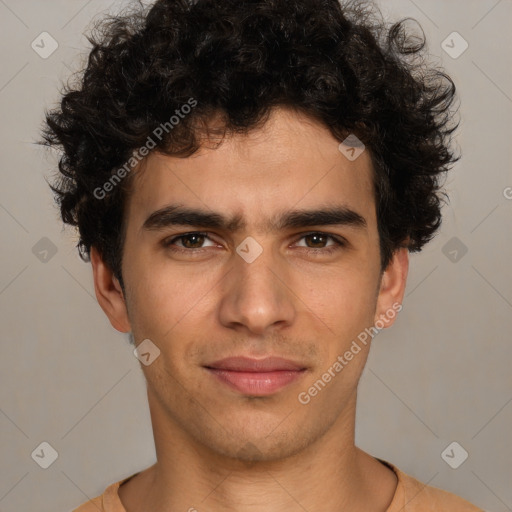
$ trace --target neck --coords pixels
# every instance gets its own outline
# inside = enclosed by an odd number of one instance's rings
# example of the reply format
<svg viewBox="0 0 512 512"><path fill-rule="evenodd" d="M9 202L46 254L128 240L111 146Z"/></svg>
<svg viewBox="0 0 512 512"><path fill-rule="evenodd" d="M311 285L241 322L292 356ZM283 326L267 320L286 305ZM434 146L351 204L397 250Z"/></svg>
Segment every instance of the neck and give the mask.
<svg viewBox="0 0 512 512"><path fill-rule="evenodd" d="M225 512L297 512L307 510L318 510L321 503L324 510L340 510L385 512L395 492L397 478L392 471L354 445L355 395L344 412L325 434L312 443L285 458L275 459L264 455L252 444L241 445L237 458L216 452L196 439L164 414L156 400L148 393L158 462L120 487L119 494L127 512L141 512L145 510L171 510Z"/></svg>

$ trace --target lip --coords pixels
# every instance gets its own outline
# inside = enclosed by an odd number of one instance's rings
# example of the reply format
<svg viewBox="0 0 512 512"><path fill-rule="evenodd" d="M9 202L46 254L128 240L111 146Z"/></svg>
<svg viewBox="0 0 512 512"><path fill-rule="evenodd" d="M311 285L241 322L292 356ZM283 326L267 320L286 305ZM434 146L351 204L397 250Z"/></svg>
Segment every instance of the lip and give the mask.
<svg viewBox="0 0 512 512"><path fill-rule="evenodd" d="M267 372L282 371L286 370L291 371L297 371L305 369L306 367L300 364L284 358L273 356L260 359L256 359L243 356L236 356L234 357L230 357L205 365L207 368L231 371L244 372Z"/></svg>
<svg viewBox="0 0 512 512"><path fill-rule="evenodd" d="M304 375L306 368L302 365L280 357L268 357L264 359L255 359L244 357L229 357L204 366L208 371L223 383L244 394L255 396L265 396L275 393Z"/></svg>

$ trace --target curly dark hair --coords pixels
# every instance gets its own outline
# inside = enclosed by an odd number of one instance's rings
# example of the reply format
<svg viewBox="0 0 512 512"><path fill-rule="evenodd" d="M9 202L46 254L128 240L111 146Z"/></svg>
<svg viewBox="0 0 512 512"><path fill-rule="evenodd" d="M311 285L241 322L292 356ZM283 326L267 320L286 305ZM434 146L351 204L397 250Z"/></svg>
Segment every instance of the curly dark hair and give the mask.
<svg viewBox="0 0 512 512"><path fill-rule="evenodd" d="M355 134L368 148L374 170L374 189L380 241L381 269L385 270L395 250L402 246L417 252L431 239L441 223L441 207L448 194L441 190L441 178L459 158L451 149L451 133L457 128L452 107L456 96L454 83L442 69L427 62L425 36L406 27L414 19L406 18L392 24L385 22L380 11L370 0L358 0L341 3L335 0L160 0L148 7L140 4L118 15L109 15L97 22L87 39L92 45L85 70L79 71L73 85L65 84L59 108L46 113L41 144L62 149L56 179L51 185L63 222L79 227L78 247L81 258L88 262L91 246L96 247L123 287L121 267L125 227L124 204L133 182L132 174L99 198L97 192L156 131L192 99L196 106L171 129L165 129L152 150L185 158L198 150L207 121L220 115L224 134L245 133L264 124L274 106L285 106L318 120L341 142L349 134Z"/></svg>

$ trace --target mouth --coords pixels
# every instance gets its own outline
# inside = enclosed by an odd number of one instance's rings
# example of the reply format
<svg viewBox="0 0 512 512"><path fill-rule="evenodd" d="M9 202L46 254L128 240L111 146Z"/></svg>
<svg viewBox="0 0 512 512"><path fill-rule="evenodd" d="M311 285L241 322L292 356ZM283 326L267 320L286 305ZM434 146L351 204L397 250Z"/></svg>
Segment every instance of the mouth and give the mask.
<svg viewBox="0 0 512 512"><path fill-rule="evenodd" d="M275 393L303 376L308 368L302 365L289 360L277 357L268 357L264 359L255 359L244 357L230 357L204 366L218 381L243 394L254 396L266 396Z"/></svg>

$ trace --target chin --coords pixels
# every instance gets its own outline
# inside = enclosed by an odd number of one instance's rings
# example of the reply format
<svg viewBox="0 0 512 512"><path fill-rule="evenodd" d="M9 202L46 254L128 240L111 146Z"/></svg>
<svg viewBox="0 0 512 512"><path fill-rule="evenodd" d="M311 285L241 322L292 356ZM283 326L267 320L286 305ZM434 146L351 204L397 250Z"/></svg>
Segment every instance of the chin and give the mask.
<svg viewBox="0 0 512 512"><path fill-rule="evenodd" d="M224 436L220 439L202 439L202 443L217 455L246 463L267 462L276 462L294 456L302 451L315 441L314 437L310 439L291 432L284 432L276 433L275 431L270 435L262 437L255 434L253 436L246 430L238 435L233 431L226 436L224 431Z"/></svg>

